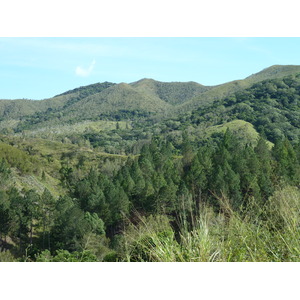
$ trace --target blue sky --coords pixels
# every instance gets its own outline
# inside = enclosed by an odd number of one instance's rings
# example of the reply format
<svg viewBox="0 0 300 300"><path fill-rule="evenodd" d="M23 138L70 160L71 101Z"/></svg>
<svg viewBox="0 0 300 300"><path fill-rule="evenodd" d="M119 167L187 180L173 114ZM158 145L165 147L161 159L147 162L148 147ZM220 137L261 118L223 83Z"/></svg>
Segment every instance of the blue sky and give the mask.
<svg viewBox="0 0 300 300"><path fill-rule="evenodd" d="M300 38L224 38L162 38L87 38L27 38L0 38L0 99L15 99L19 98L38 99L45 99L73 88L98 82L109 81L118 83L123 82L129 83L144 78L151 78L161 81L194 81L206 85L215 85L238 79L242 79L265 68L275 64L300 64Z"/></svg>

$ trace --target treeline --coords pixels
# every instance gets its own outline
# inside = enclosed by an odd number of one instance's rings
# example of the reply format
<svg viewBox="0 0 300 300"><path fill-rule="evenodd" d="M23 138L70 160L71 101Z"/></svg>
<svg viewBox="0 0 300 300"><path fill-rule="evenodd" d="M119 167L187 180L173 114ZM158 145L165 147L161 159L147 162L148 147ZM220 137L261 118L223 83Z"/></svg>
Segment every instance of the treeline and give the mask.
<svg viewBox="0 0 300 300"><path fill-rule="evenodd" d="M254 203L258 207L265 207L275 191L287 185L298 187L300 180L300 145L293 145L286 139L278 140L271 149L264 139L260 138L255 146L242 144L228 130L221 139L209 140L197 150L192 148L190 141L184 135L181 156L177 156L177 151L171 143L160 138L154 138L150 144L145 144L137 158L131 158L112 176L106 175L93 168L84 176L79 176L80 171L71 166L63 166L60 171L61 183L67 191L66 195L55 199L46 189L42 196L33 191L18 191L13 188L1 191L0 207L1 221L0 233L3 246L11 247L11 253L24 260L65 260L116 261L125 260L124 251L127 241L124 233L130 224L138 224L137 214L146 218L152 215L156 217L163 216L169 220L175 238L179 236L183 226L190 233L201 214L203 205L211 207L215 213L222 213L225 217L230 215L219 199L228 199L228 206L236 215L243 217L248 211L249 206ZM3 165L1 174L6 174L9 168Z"/></svg>

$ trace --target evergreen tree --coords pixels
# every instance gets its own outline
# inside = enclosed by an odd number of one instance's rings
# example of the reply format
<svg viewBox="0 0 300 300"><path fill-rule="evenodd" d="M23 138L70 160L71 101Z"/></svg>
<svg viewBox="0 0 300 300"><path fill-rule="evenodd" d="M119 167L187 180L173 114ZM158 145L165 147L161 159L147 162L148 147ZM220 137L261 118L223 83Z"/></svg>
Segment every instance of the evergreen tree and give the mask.
<svg viewBox="0 0 300 300"><path fill-rule="evenodd" d="M156 200L156 212L159 214L170 214L174 212L176 208L176 202L177 196L176 198L177 189L176 185L172 182L169 182L169 184L160 188Z"/></svg>
<svg viewBox="0 0 300 300"><path fill-rule="evenodd" d="M51 227L53 224L54 215L55 207L55 200L52 195L49 191L48 189L45 189L40 199L39 212L42 225L42 232L43 230L42 239L42 248L50 250L51 248L51 237L50 235Z"/></svg>
<svg viewBox="0 0 300 300"><path fill-rule="evenodd" d="M178 226L185 229L185 230L189 230L193 228L194 223L194 219L196 218L197 213L199 210L199 208L193 199L192 195L185 184L184 181L181 181L177 191L176 199L177 197L176 206L176 218Z"/></svg>
<svg viewBox="0 0 300 300"><path fill-rule="evenodd" d="M276 161L275 166L275 170L276 174L280 177L286 182L290 184L296 184L299 182L300 174L299 168L299 164L296 153L288 139L282 140L276 141L276 142L272 150L272 154Z"/></svg>
<svg viewBox="0 0 300 300"><path fill-rule="evenodd" d="M134 161L130 173L131 177L135 183L133 191L133 195L136 196L141 195L145 187L145 182L142 171L141 170L137 161Z"/></svg>
<svg viewBox="0 0 300 300"><path fill-rule="evenodd" d="M19 247L19 252L24 253L26 247L32 245L33 239L33 231L34 221L38 216L38 211L39 195L32 190L26 191L22 197L15 188L10 189L8 194L11 202L10 216L12 224L12 233L18 237Z"/></svg>
<svg viewBox="0 0 300 300"><path fill-rule="evenodd" d="M239 155L234 158L236 172L239 174L241 183L241 191L244 199L245 205L248 200L253 198L257 200L261 200L260 186L259 188L257 176L259 166L259 162L257 158L256 154L251 146L247 146Z"/></svg>
<svg viewBox="0 0 300 300"><path fill-rule="evenodd" d="M205 146L200 148L197 154L194 158L192 162L190 170L186 174L186 180L190 186L194 201L196 202L196 207L199 207L199 204L207 198L208 194L209 185L209 181L211 177L213 164L212 163L212 157L213 151L209 146Z"/></svg>
<svg viewBox="0 0 300 300"><path fill-rule="evenodd" d="M0 238L4 238L5 241L6 239L7 234L8 235L10 227L11 216L10 215L10 203L9 198L6 192L2 191L0 191Z"/></svg>
<svg viewBox="0 0 300 300"><path fill-rule="evenodd" d="M53 226L51 229L52 242L51 249L53 251L59 249L63 249L71 251L81 250L81 242L83 237L86 233L86 222L84 213L70 198L66 197L61 197L56 204L56 212Z"/></svg>
<svg viewBox="0 0 300 300"><path fill-rule="evenodd" d="M258 182L261 193L262 199L265 201L271 196L274 190L274 186L272 180L273 171L271 155L270 151L266 142L264 138L260 137L258 141L257 145L254 149L255 153L256 153L259 164L258 163L257 178L257 182Z"/></svg>
<svg viewBox="0 0 300 300"><path fill-rule="evenodd" d="M194 152L190 141L186 132L184 132L182 138L183 138L182 147L182 156L183 156L182 160L183 166L185 170L188 170L191 164L192 160L194 156Z"/></svg>
<svg viewBox="0 0 300 300"><path fill-rule="evenodd" d="M128 197L119 183L114 184L116 185L111 184L107 190L106 198L109 205L110 211L111 212L110 225L117 225L129 215L130 202L129 201Z"/></svg>

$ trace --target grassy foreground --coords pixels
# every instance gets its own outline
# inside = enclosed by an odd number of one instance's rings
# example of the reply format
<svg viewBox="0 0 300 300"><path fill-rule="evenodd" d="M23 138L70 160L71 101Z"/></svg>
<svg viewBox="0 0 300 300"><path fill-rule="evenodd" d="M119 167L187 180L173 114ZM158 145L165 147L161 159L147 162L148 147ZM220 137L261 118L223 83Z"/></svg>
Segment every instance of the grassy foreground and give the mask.
<svg viewBox="0 0 300 300"><path fill-rule="evenodd" d="M222 209L222 213L215 213L211 207L205 205L200 208L200 213L193 221L192 230L188 230L183 221L180 225L180 234L176 237L168 216L151 216L147 218L141 217L138 225L129 225L124 236L124 245L121 255L123 261L179 262L258 262L300 261L300 191L293 187L287 187L276 192L263 207L256 205L254 200L242 213L234 212L226 198L219 199Z"/></svg>

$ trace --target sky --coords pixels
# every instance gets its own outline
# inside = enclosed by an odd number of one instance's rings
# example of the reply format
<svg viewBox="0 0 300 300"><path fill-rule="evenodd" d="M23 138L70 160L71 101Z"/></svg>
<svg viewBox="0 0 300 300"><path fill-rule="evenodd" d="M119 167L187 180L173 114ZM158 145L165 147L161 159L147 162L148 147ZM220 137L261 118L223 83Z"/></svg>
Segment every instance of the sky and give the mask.
<svg viewBox="0 0 300 300"><path fill-rule="evenodd" d="M108 81L117 83L124 82L128 83L147 78L168 82L175 81L194 81L204 85L215 85L244 78L263 69L275 64L300 64L300 38L250 37L243 38L237 37L181 37L160 37L156 38L148 37L133 37L129 38L121 37L83 38L46 37L16 38L2 37L0 41L0 99L43 99L51 97L77 87L100 82Z"/></svg>

